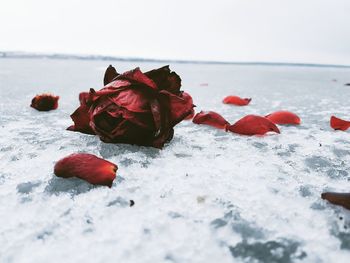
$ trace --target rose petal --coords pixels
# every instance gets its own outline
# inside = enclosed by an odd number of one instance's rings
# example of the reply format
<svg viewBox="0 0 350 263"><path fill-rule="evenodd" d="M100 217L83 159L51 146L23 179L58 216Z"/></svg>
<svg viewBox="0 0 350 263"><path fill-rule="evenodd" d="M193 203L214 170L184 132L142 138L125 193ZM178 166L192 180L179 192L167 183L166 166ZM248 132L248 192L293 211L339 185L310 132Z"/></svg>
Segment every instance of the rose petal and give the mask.
<svg viewBox="0 0 350 263"><path fill-rule="evenodd" d="M270 114L266 116L265 117L272 122L276 124L284 125L285 124L290 124L299 125L301 122L300 118L295 114L291 112L287 111L277 111L275 112Z"/></svg>
<svg viewBox="0 0 350 263"><path fill-rule="evenodd" d="M181 79L175 72L171 72L169 65L157 69L156 69L146 72L145 75L147 76L155 82L159 90L167 90L167 91L177 95L180 95Z"/></svg>
<svg viewBox="0 0 350 263"><path fill-rule="evenodd" d="M110 66L106 69L104 77L104 85L106 85L112 81L113 79L119 75L120 75L112 65L108 65Z"/></svg>
<svg viewBox="0 0 350 263"><path fill-rule="evenodd" d="M226 104L232 104L238 106L244 106L249 104L251 100L251 98L243 98L236 96L228 96L224 98L223 103Z"/></svg>
<svg viewBox="0 0 350 263"><path fill-rule="evenodd" d="M97 92L97 95L101 96L103 95L107 95L114 92L118 89L122 89L130 86L131 84L132 83L128 80L118 79L107 84L104 88Z"/></svg>
<svg viewBox="0 0 350 263"><path fill-rule="evenodd" d="M255 115L247 115L232 125L227 127L227 130L238 134L245 135L264 135L265 133L273 131L273 132L280 133L280 132L276 125L264 117Z"/></svg>
<svg viewBox="0 0 350 263"><path fill-rule="evenodd" d="M150 99L145 92L139 89L126 89L122 91L121 91L115 95L110 97L110 100L114 102L117 106L123 107L130 111L135 112L150 112L150 106L149 101Z"/></svg>
<svg viewBox="0 0 350 263"><path fill-rule="evenodd" d="M338 130L346 131L349 127L350 129L350 121L346 121L341 119L334 116L331 116L330 123L330 125L333 129Z"/></svg>
<svg viewBox="0 0 350 263"><path fill-rule="evenodd" d="M342 206L343 207L350 210L350 193L340 193L328 192L324 192L326 193L322 193L321 197L326 200L333 204Z"/></svg>
<svg viewBox="0 0 350 263"><path fill-rule="evenodd" d="M117 105L113 104L111 105L110 105L106 111L109 115L115 118L121 118L140 126L141 127L145 129L154 130L155 126L154 125L154 120L152 115L148 113L142 113L132 112L122 107L118 107Z"/></svg>
<svg viewBox="0 0 350 263"><path fill-rule="evenodd" d="M154 90L157 90L157 86L154 81L141 72L139 68L138 67L133 70L128 71L118 76L117 79L124 79L138 84L142 84Z"/></svg>
<svg viewBox="0 0 350 263"><path fill-rule="evenodd" d="M53 110L58 108L58 104L59 96L55 96L51 94L40 94L42 95L37 95L33 98L30 106L33 108L34 108L39 111L48 111Z"/></svg>
<svg viewBox="0 0 350 263"><path fill-rule="evenodd" d="M85 105L82 105L78 108L77 108L75 112L70 116L72 119L74 123L75 124L67 128L67 130L80 132L93 135L95 134L91 127L90 126L90 120L89 107Z"/></svg>
<svg viewBox="0 0 350 263"><path fill-rule="evenodd" d="M211 126L217 128L221 129L225 129L230 123L219 114L215 112L211 111L205 112L201 111L201 112L196 114L192 121L193 123L198 124L203 124Z"/></svg>
<svg viewBox="0 0 350 263"><path fill-rule="evenodd" d="M192 113L193 108L194 106L192 102L192 97L187 93L183 92L181 96L177 96L167 91L164 90L159 93L163 96L163 104L166 100L167 101L169 110L170 112L170 122L172 126L176 125L178 123L183 120Z"/></svg>
<svg viewBox="0 0 350 263"><path fill-rule="evenodd" d="M54 172L56 176L65 178L76 177L84 180L92 184L99 185L103 185L111 187L114 180L116 176L116 172L118 168L115 164L97 157L97 156L91 154L81 153L72 154L62 159L57 162L54 168Z"/></svg>

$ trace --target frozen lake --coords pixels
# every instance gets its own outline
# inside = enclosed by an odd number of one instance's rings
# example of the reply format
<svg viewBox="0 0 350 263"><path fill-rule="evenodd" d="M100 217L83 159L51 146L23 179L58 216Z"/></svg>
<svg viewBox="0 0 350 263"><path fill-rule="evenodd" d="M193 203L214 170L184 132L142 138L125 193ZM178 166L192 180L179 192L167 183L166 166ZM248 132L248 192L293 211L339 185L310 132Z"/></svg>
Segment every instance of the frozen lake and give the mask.
<svg viewBox="0 0 350 263"><path fill-rule="evenodd" d="M183 89L192 95L198 110L216 110L232 123L247 114L265 115L277 110L291 110L303 119L300 127L280 126L281 134L262 137L244 137L185 121L175 127L175 138L162 150L137 146L104 144L97 137L71 132L65 130L72 122L69 115L78 107L78 92L101 88L105 68L111 63L106 61L35 59L0 59L0 262L7 262L216 262L350 262L350 212L321 200L320 195L323 191L350 191L350 132L335 132L328 126L331 114L350 120L350 87L344 86L350 79L350 69L305 67L180 64L169 65L182 77ZM55 178L53 168L56 161L72 152L85 152L97 155L117 164L119 169L112 188L92 186L80 180ZM59 107L56 111L38 112L28 106L35 94L50 92L60 96ZM164 65L158 63L112 62L120 73L138 66L144 71ZM222 100L227 94L253 98L249 106L237 107L221 104ZM130 199L136 203L130 208Z"/></svg>

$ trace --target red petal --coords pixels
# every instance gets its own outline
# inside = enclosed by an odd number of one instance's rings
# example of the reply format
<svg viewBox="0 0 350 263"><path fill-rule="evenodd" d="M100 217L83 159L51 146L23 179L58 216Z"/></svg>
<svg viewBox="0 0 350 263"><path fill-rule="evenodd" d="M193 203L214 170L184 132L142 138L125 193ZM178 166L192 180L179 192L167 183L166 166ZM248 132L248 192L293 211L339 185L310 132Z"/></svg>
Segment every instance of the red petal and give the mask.
<svg viewBox="0 0 350 263"><path fill-rule="evenodd" d="M135 112L150 112L150 105L149 101L150 99L144 91L140 89L125 89L113 96L110 96L110 100L117 105L121 107L123 107L130 111Z"/></svg>
<svg viewBox="0 0 350 263"><path fill-rule="evenodd" d="M57 162L54 168L54 172L56 176L66 178L77 177L86 181L92 184L99 185L103 185L111 187L114 180L116 176L116 172L118 168L115 164L97 157L97 156L91 154L81 153L72 154L62 159Z"/></svg>
<svg viewBox="0 0 350 263"><path fill-rule="evenodd" d="M244 106L249 104L251 100L251 98L241 98L237 96L226 96L228 97L224 98L223 103L226 104L231 104L239 106Z"/></svg>
<svg viewBox="0 0 350 263"><path fill-rule="evenodd" d="M192 102L192 97L187 93L183 92L181 96L177 96L171 93L164 90L159 93L166 96L163 97L167 97L168 101L168 106L170 113L170 122L171 126L175 126L175 125L183 120L192 113L193 108L194 106ZM163 104L165 100L163 98Z"/></svg>
<svg viewBox="0 0 350 263"><path fill-rule="evenodd" d="M346 121L338 118L334 116L331 116L330 123L330 125L333 129L338 130L346 131L350 126L350 121Z"/></svg>
<svg viewBox="0 0 350 263"><path fill-rule="evenodd" d="M299 125L301 122L300 118L295 114L291 112L287 111L277 111L266 116L267 119L276 124L282 124L280 125L287 124L292 124Z"/></svg>
<svg viewBox="0 0 350 263"><path fill-rule="evenodd" d="M203 124L215 127L215 128L224 129L226 128L226 126L230 125L228 121L225 119L219 114L215 112L211 111L205 112L201 111L201 112L196 114L192 121L196 124Z"/></svg>
<svg viewBox="0 0 350 263"><path fill-rule="evenodd" d="M38 110L39 111L48 111L52 110L57 109L58 105L59 96L55 96L51 94L40 94L42 95L37 95L33 98L30 106Z"/></svg>
<svg viewBox="0 0 350 263"><path fill-rule="evenodd" d="M110 66L106 69L104 77L104 85L106 85L112 81L113 79L119 75L120 75L112 65L108 65Z"/></svg>
<svg viewBox="0 0 350 263"><path fill-rule="evenodd" d="M324 192L326 193L322 193L321 197L326 200L333 204L342 206L345 208L350 210L350 193L340 193L328 192Z"/></svg>
<svg viewBox="0 0 350 263"><path fill-rule="evenodd" d="M93 135L95 134L91 127L90 126L90 120L89 107L85 105L82 105L78 108L77 108L75 112L70 116L72 119L74 123L75 124L67 128L67 130L80 132Z"/></svg>
<svg viewBox="0 0 350 263"><path fill-rule="evenodd" d="M171 71L168 65L158 69L152 70L145 73L146 77L147 76L155 82L159 90L166 90L177 95L180 95L181 79L175 72L171 72Z"/></svg>
<svg viewBox="0 0 350 263"><path fill-rule="evenodd" d="M118 76L117 79L125 79L130 81L135 82L138 84L143 84L148 87L152 88L153 90L157 90L157 86L155 82L140 71L140 70L138 67L133 70L129 71L128 71Z"/></svg>
<svg viewBox="0 0 350 263"><path fill-rule="evenodd" d="M107 95L116 91L116 89L119 89L127 87L131 85L131 82L127 80L124 80L118 79L116 80L115 80L106 85L104 88L97 92L96 91L97 95L101 96L103 95Z"/></svg>
<svg viewBox="0 0 350 263"><path fill-rule="evenodd" d="M276 125L264 117L259 116L255 115L248 115L239 120L234 124L228 127L227 130L236 133L243 135L263 135L268 132L272 131L277 133L281 133L280 132Z"/></svg>

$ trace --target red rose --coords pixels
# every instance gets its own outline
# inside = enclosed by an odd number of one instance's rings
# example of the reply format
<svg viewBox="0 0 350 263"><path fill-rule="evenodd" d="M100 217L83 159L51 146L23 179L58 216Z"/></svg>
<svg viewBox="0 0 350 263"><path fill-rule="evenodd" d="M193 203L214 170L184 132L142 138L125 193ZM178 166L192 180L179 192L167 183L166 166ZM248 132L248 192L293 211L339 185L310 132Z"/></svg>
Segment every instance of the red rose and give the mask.
<svg viewBox="0 0 350 263"><path fill-rule="evenodd" d="M40 94L42 95L37 95L33 98L30 106L33 108L34 108L39 111L48 111L52 110L57 109L58 105L59 96L55 96L51 94Z"/></svg>
<svg viewBox="0 0 350 263"><path fill-rule="evenodd" d="M184 92L180 91L181 83L181 79L175 72L171 72L168 66L142 73L139 68L120 74L110 65L105 74L104 81L105 87L98 91L92 89L88 92L81 93L79 97L80 101L80 107L71 115L74 125L68 128L69 130L98 135L102 141L112 143L127 143L162 148L166 142L171 140L174 132L173 127L191 114L194 106L190 95Z"/></svg>

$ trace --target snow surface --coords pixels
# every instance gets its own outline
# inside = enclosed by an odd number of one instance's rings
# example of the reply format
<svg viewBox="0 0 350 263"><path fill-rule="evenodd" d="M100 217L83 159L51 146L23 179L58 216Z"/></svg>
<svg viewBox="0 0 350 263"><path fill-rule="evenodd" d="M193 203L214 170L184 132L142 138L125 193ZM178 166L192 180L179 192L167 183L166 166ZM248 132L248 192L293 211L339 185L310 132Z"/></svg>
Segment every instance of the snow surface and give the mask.
<svg viewBox="0 0 350 263"><path fill-rule="evenodd" d="M299 114L303 122L300 127L280 126L281 134L262 137L243 137L186 121L176 126L174 139L162 150L137 146L105 144L96 137L64 130L71 124L70 115L78 105L78 92L101 88L104 69L109 65L107 61L57 60L45 59L0 59L0 262L270 262L350 262L350 213L342 208L331 205L320 198L322 191L350 191L350 132L335 132L328 126L331 114L350 119L350 88L343 84L350 81L350 69L333 68L175 64L170 67L180 74L183 80L183 89L191 93L198 110L215 110L232 122L248 114L266 114L283 109ZM56 161L72 152L88 152L112 161L119 166L118 174L112 188L92 186L80 180L55 178L53 168ZM52 92L60 97L58 110L50 112L38 112L29 107L32 97L42 92ZM254 98L248 107L237 107L221 104L222 99L229 94ZM113 62L120 73L139 65L145 71L162 65L156 63ZM136 203L130 206L130 199Z"/></svg>

